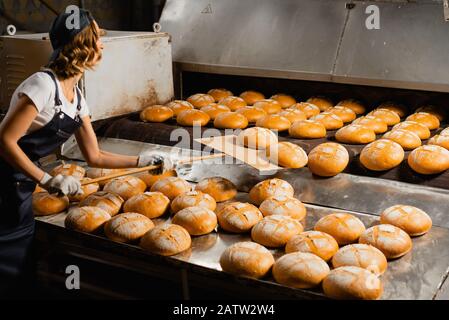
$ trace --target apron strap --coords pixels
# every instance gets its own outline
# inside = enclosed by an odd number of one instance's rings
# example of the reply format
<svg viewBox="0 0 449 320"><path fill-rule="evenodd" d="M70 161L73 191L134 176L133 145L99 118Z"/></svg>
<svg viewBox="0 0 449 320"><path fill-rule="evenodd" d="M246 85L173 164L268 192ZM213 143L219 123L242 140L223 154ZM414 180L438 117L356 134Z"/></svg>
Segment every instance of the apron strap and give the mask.
<svg viewBox="0 0 449 320"><path fill-rule="evenodd" d="M61 99L60 101L60 96L58 86L57 84L55 75L50 71L42 71L45 73L49 75L53 81L55 86L55 107L59 107L63 105Z"/></svg>

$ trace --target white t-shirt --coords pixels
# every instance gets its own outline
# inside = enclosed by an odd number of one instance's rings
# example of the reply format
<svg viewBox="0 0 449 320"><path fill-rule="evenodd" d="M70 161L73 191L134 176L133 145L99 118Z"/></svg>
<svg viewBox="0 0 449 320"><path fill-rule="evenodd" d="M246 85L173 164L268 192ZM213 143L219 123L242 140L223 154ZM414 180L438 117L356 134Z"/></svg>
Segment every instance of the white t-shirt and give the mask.
<svg viewBox="0 0 449 320"><path fill-rule="evenodd" d="M38 112L37 116L32 123L27 133L31 133L45 126L52 120L56 112L55 105L55 85L51 77L47 73L39 72L32 75L27 79L17 88L12 97L9 110L6 117L19 106L17 103L20 97L24 95L28 96L33 102ZM60 82L56 80L59 92L59 97L62 103L61 110L62 111L73 119L75 119L77 113L78 99L76 92L73 103L69 102L63 93ZM87 104L83 96L81 98L81 110L79 114L81 118L91 115Z"/></svg>

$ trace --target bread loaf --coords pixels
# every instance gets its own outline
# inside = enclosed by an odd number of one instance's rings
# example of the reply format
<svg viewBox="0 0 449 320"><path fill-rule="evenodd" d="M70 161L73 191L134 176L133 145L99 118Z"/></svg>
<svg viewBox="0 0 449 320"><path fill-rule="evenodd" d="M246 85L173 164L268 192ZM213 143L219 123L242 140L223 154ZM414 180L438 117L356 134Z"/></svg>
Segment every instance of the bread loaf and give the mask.
<svg viewBox="0 0 449 320"><path fill-rule="evenodd" d="M160 105L155 105L145 108L140 114L140 119L144 122L161 123L173 118L174 117L174 113L172 109L168 107Z"/></svg>
<svg viewBox="0 0 449 320"><path fill-rule="evenodd" d="M136 241L143 237L146 233L154 227L153 222L148 218L140 214L136 213L125 213L116 216L107 222L106 223L104 228L105 234L109 239L116 242L125 243L131 243Z"/></svg>
<svg viewBox="0 0 449 320"><path fill-rule="evenodd" d="M193 105L186 101L179 100L175 100L167 104L167 108L168 106L173 112L175 118L182 112L186 110L189 110L194 109Z"/></svg>
<svg viewBox="0 0 449 320"><path fill-rule="evenodd" d="M289 168L296 169L302 168L306 166L308 162L308 157L306 152L299 146L295 144L288 142L282 142L275 146L266 149L266 156L272 163L277 164L285 168Z"/></svg>
<svg viewBox="0 0 449 320"><path fill-rule="evenodd" d="M214 212L217 206L216 202L210 195L203 193L199 191L193 191L182 194L175 198L171 204L171 209L172 213L176 213L184 209L191 207L202 207L210 210Z"/></svg>
<svg viewBox="0 0 449 320"><path fill-rule="evenodd" d="M416 149L412 151L408 158L408 164L415 172L426 175L438 174L445 171L449 169L449 151L440 146L432 145L426 145Z"/></svg>
<svg viewBox="0 0 449 320"><path fill-rule="evenodd" d="M230 91L226 89L220 88L222 89L212 89L207 93L215 99L215 102L218 102L225 98L230 97L228 96L233 96L233 93Z"/></svg>
<svg viewBox="0 0 449 320"><path fill-rule="evenodd" d="M447 113L445 109L441 107L433 105L426 105L421 107L420 107L414 112L417 113L422 113L420 112L428 113L437 117L441 123L447 117Z"/></svg>
<svg viewBox="0 0 449 320"><path fill-rule="evenodd" d="M337 116L345 123L349 123L353 121L357 118L357 114L351 109L343 106L338 106L331 108L328 112Z"/></svg>
<svg viewBox="0 0 449 320"><path fill-rule="evenodd" d="M438 118L436 116L429 113L421 112L410 115L406 120L408 121L412 121L420 123L425 126L430 130L435 130L439 128L440 126L440 122Z"/></svg>
<svg viewBox="0 0 449 320"><path fill-rule="evenodd" d="M191 238L188 232L182 226L171 224L157 226L152 229L143 236L141 240L140 245L143 249L155 254L163 256L171 256L179 254L187 250L191 247Z"/></svg>
<svg viewBox="0 0 449 320"><path fill-rule="evenodd" d="M393 141L385 139L380 139L370 144L363 149L360 156L360 161L364 166L370 170L377 171L384 171L389 170L400 165L404 159L405 155L404 151L400 145Z"/></svg>
<svg viewBox="0 0 449 320"><path fill-rule="evenodd" d="M32 197L32 206L33 212L35 216L46 216L58 214L65 211L69 206L69 200L67 196L60 197L53 195L49 194L48 192L44 191L45 192L34 193Z"/></svg>
<svg viewBox="0 0 449 320"><path fill-rule="evenodd" d="M324 112L320 114L311 118L311 120L317 121L322 123L325 126L326 130L336 130L342 128L344 125L343 120L336 115L330 112Z"/></svg>
<svg viewBox="0 0 449 320"><path fill-rule="evenodd" d="M219 211L217 215L220 227L228 232L235 233L244 233L250 231L257 223L263 219L263 215L258 208L248 203L243 203L235 202L225 206L223 209Z"/></svg>
<svg viewBox="0 0 449 320"><path fill-rule="evenodd" d="M111 169L93 168L89 168L87 171L87 177L91 179L95 179L100 178L114 174L120 173L124 171L124 169ZM104 187L110 180L107 181L99 182L100 187Z"/></svg>
<svg viewBox="0 0 449 320"><path fill-rule="evenodd" d="M249 123L248 122L247 118L245 116L235 112L223 112L225 113L221 113L215 118L214 123L215 128L222 129L243 129L247 128Z"/></svg>
<svg viewBox="0 0 449 320"><path fill-rule="evenodd" d="M327 134L327 131L325 127L321 122L312 120L307 120L303 121L298 121L293 123L289 130L289 135L294 138L301 139L316 139L325 138Z"/></svg>
<svg viewBox="0 0 449 320"><path fill-rule="evenodd" d="M326 177L330 177L335 176L345 170L349 162L349 154L347 150L342 146L338 144L334 143L326 143L319 145L315 148L309 153L309 161L308 166L311 172L316 175Z"/></svg>
<svg viewBox="0 0 449 320"><path fill-rule="evenodd" d="M319 257L325 261L329 261L336 254L339 249L338 243L333 237L328 234L323 232L313 231L308 231L295 236L291 238L288 242L286 246L286 253L300 252L313 254Z"/></svg>
<svg viewBox="0 0 449 320"><path fill-rule="evenodd" d="M274 179L266 180L257 184L257 185L252 188L249 194L250 199L253 204L260 206L262 202L270 198L275 197L294 197L294 190L292 186L287 182L283 180L278 179Z"/></svg>
<svg viewBox="0 0 449 320"><path fill-rule="evenodd" d="M188 127L195 126L205 126L209 123L210 119L209 115L206 113L200 110L193 109L191 110L187 110L183 111L179 114L177 118L177 122L179 125Z"/></svg>
<svg viewBox="0 0 449 320"><path fill-rule="evenodd" d="M199 109L208 105L215 103L215 99L211 96L207 94L195 94L187 99L188 102L196 108Z"/></svg>
<svg viewBox="0 0 449 320"><path fill-rule="evenodd" d="M387 209L381 214L381 218L380 222L383 224L388 224L393 225L403 230L407 233L412 237L416 237L421 236L427 233L431 229L432 225L432 219L422 210L418 208L412 206L402 205L397 205Z"/></svg>
<svg viewBox="0 0 449 320"><path fill-rule="evenodd" d="M214 177L212 178L205 179L201 181L196 185L195 190L210 195L217 202L224 202L233 199L237 194L237 190L235 185L230 181L224 178L218 177Z"/></svg>
<svg viewBox="0 0 449 320"><path fill-rule="evenodd" d="M255 107L263 110L269 115L277 114L282 111L282 107L281 104L274 100L268 99L264 100L261 100L255 103L254 106Z"/></svg>
<svg viewBox="0 0 449 320"><path fill-rule="evenodd" d="M252 124L257 122L260 119L267 115L267 114L264 109L257 108L253 106L247 106L236 110L236 114L237 113L241 114L247 118L248 122Z"/></svg>
<svg viewBox="0 0 449 320"><path fill-rule="evenodd" d="M167 171L160 175L154 175L150 172L146 172L137 174L135 176L145 182L145 183L149 189L158 181L166 178L173 177L177 177L177 172L174 170L169 170L171 171Z"/></svg>
<svg viewBox="0 0 449 320"><path fill-rule="evenodd" d="M284 216L288 216L294 219L299 220L303 220L306 216L307 212L306 208L303 203L299 200L292 197L282 196L278 196L267 199L263 202L259 208L262 213L264 217L273 215Z"/></svg>
<svg viewBox="0 0 449 320"><path fill-rule="evenodd" d="M330 235L336 240L339 245L345 245L357 242L360 237L365 230L365 227L362 221L356 217L352 215L343 213L336 213L324 217L317 222L314 229L316 231L320 231L326 233Z"/></svg>
<svg viewBox="0 0 449 320"><path fill-rule="evenodd" d="M98 192L88 196L87 198L80 203L79 207L98 207L105 211L112 217L118 214L120 211L124 202L124 200L119 196L113 193L102 191L103 192Z"/></svg>
<svg viewBox="0 0 449 320"><path fill-rule="evenodd" d="M353 124L342 128L336 132L335 138L338 142L350 144L367 144L372 142L376 140L376 133L371 129L362 125Z"/></svg>
<svg viewBox="0 0 449 320"><path fill-rule="evenodd" d="M373 116L382 120L389 126L393 126L401 122L400 116L398 114L391 110L387 109L376 109L374 110L367 115L369 116Z"/></svg>
<svg viewBox="0 0 449 320"><path fill-rule="evenodd" d="M288 216L280 216L274 215L272 216L268 216L266 217L255 225L251 232L251 236L254 242L258 243L267 247L275 248L284 247L287 243L292 237L301 233L304 231L304 228L300 222Z"/></svg>
<svg viewBox="0 0 449 320"><path fill-rule="evenodd" d="M104 191L115 193L125 200L125 201L136 195L144 193L147 188L146 184L140 179L136 177L130 176L126 176L119 178L115 179L107 183L104 188Z"/></svg>
<svg viewBox="0 0 449 320"><path fill-rule="evenodd" d="M279 113L279 115L284 117L288 119L292 124L297 121L302 121L307 120L307 117L305 113L297 109L286 109Z"/></svg>
<svg viewBox="0 0 449 320"><path fill-rule="evenodd" d="M371 129L377 134L382 134L388 131L388 124L381 119L373 116L365 116L367 117L362 117L355 120L352 124L355 124L362 125Z"/></svg>
<svg viewBox="0 0 449 320"><path fill-rule="evenodd" d="M413 150L421 146L422 142L418 135L414 132L402 129L397 129L386 133L381 139L385 139L393 141L399 144L405 150Z"/></svg>
<svg viewBox="0 0 449 320"><path fill-rule="evenodd" d="M66 176L71 176L79 180L83 179L85 176L86 172L84 168L77 165L71 164L64 164L59 166L58 166L52 170L50 174L53 176L61 175Z"/></svg>
<svg viewBox="0 0 449 320"><path fill-rule="evenodd" d="M276 134L269 129L263 128L253 127L255 128L250 128L243 131L239 134L238 139L238 143L243 146L250 148L259 150L263 150L268 148L272 145L278 143L278 138Z"/></svg>
<svg viewBox="0 0 449 320"><path fill-rule="evenodd" d="M105 223L111 219L111 216L105 211L98 207L83 207L79 208L75 208L70 211L65 220L65 228L72 230L87 233L94 233L101 229Z"/></svg>
<svg viewBox="0 0 449 320"><path fill-rule="evenodd" d="M270 115L268 115L260 119L256 122L256 126L259 127L270 129L270 130L285 131L289 130L291 123L288 119L282 116L274 114Z"/></svg>
<svg viewBox="0 0 449 320"><path fill-rule="evenodd" d="M217 104L211 104L200 109L200 111L204 112L209 115L210 118L213 122L217 117L217 116L223 113L227 113L230 112L230 109L226 106L221 105Z"/></svg>
<svg viewBox="0 0 449 320"><path fill-rule="evenodd" d="M401 123L400 123L393 127L392 131L396 130L401 129L413 132L418 135L418 137L422 140L426 140L430 138L431 134L430 130L424 125L420 123L413 121L406 121Z"/></svg>
<svg viewBox="0 0 449 320"><path fill-rule="evenodd" d="M124 205L124 212L138 213L152 219L158 218L162 216L166 213L168 209L170 204L170 200L163 194L159 192L148 192L143 194L137 195L129 199Z"/></svg>
<svg viewBox="0 0 449 320"><path fill-rule="evenodd" d="M404 118L407 115L408 111L406 107L404 105L393 102L384 102L386 103L382 103L378 108L379 109L386 109L395 112L400 118Z"/></svg>
<svg viewBox="0 0 449 320"><path fill-rule="evenodd" d="M242 108L247 106L247 103L242 98L233 96L229 96L229 97L223 99L219 101L219 104L222 105L229 107L231 111L235 111Z"/></svg>
<svg viewBox="0 0 449 320"><path fill-rule="evenodd" d="M369 245L363 244L352 244L354 245L349 245L342 248L335 254L332 260L332 264L334 268L337 268L347 266L353 266L358 267L369 270L377 275L381 275L384 274L387 268L387 260L385 256L381 251L374 247Z"/></svg>
<svg viewBox="0 0 449 320"><path fill-rule="evenodd" d="M83 192L81 195L79 195L69 196L70 203L71 202L81 202L88 197L88 196L97 192L100 190L100 186L98 183L95 183L91 184L85 185L81 188ZM87 182L91 180L92 179L86 178L85 179L84 177L83 182Z"/></svg>
<svg viewBox="0 0 449 320"><path fill-rule="evenodd" d="M310 103L306 103L302 102L303 103L298 103L290 107L290 108L299 110L306 114L307 118L310 119L311 117L319 115L321 112L320 108L319 107L315 105Z"/></svg>
<svg viewBox="0 0 449 320"><path fill-rule="evenodd" d="M255 91L245 91L239 96L249 105L253 105L259 101L264 100L265 98L265 97L262 93Z"/></svg>
<svg viewBox="0 0 449 320"><path fill-rule="evenodd" d="M188 182L183 179L175 177L171 177L160 180L153 185L151 189L152 192L161 192L171 200L173 200L178 196L184 193L189 192L193 189Z"/></svg>
<svg viewBox="0 0 449 320"><path fill-rule="evenodd" d="M271 99L276 101L280 103L283 109L289 108L293 105L296 104L296 99L289 95L283 94L277 94L273 96L272 95Z"/></svg>
<svg viewBox="0 0 449 320"><path fill-rule="evenodd" d="M431 145L436 145L444 148L448 150L449 150L449 136L440 135L436 135L429 140L428 144Z"/></svg>
<svg viewBox="0 0 449 320"><path fill-rule="evenodd" d="M325 97L318 96L316 97L312 97L307 100L307 103L310 103L317 106L323 112L327 111L333 107L335 107L334 106L333 102L329 99Z"/></svg>
<svg viewBox="0 0 449 320"><path fill-rule="evenodd" d="M184 209L177 212L172 221L173 224L180 225L188 231L190 235L195 236L200 236L208 234L214 231L217 227L218 223L216 214L212 211L204 207L189 207Z"/></svg>
<svg viewBox="0 0 449 320"><path fill-rule="evenodd" d="M357 115L361 115L365 113L366 112L366 108L361 102L354 99L349 99L341 101L336 105L339 106L340 106L348 108L355 112Z"/></svg>

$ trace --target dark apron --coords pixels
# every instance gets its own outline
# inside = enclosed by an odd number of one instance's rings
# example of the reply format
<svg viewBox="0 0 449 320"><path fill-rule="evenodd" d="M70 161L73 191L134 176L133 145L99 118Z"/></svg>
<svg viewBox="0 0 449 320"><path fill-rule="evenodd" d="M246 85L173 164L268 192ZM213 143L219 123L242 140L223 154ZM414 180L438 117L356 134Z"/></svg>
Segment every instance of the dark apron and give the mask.
<svg viewBox="0 0 449 320"><path fill-rule="evenodd" d="M34 217L32 209L32 195L36 187L36 183L19 171L10 166L7 162L0 158L0 298L8 282L14 283L15 279L19 278L25 270L28 256L34 235ZM78 102L76 119L73 119L60 110L62 105L56 79L53 73L46 71L53 81L56 87L55 100L55 116L46 126L20 139L18 144L25 154L38 165L38 160L51 154L71 137L83 125L79 115L81 108L81 93L77 87L77 94Z"/></svg>

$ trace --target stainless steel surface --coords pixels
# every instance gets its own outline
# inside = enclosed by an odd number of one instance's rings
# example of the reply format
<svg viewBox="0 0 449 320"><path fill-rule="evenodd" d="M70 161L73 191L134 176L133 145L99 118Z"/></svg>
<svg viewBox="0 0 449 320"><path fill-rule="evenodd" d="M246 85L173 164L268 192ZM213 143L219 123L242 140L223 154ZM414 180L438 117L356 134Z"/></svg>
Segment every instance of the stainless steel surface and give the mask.
<svg viewBox="0 0 449 320"><path fill-rule="evenodd" d="M440 290L438 292L435 297L436 300L449 300L449 278L447 277L442 285ZM449 273L449 270L448 271Z"/></svg>

